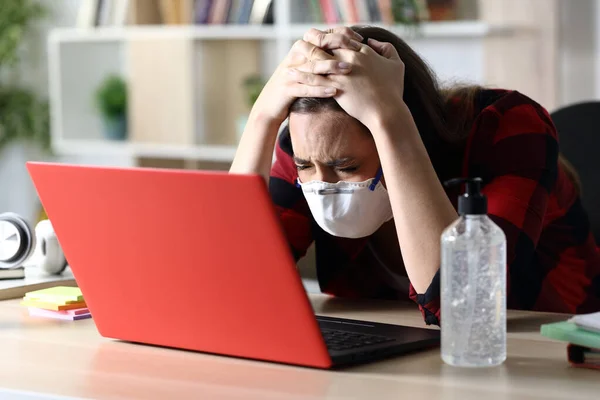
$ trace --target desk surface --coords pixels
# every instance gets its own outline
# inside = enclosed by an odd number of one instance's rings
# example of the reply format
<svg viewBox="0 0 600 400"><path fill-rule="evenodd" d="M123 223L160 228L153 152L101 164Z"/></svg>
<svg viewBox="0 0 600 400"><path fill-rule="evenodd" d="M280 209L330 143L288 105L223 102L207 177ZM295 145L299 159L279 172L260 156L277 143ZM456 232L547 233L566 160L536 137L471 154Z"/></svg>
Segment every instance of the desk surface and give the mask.
<svg viewBox="0 0 600 400"><path fill-rule="evenodd" d="M22 391L20 398L35 398L37 392L59 397L131 399L289 399L462 399L598 399L600 375L597 371L573 368L566 363L566 344L547 340L539 335L539 324L566 319L560 315L515 312L509 313L508 359L503 366L487 369L464 369L450 367L442 363L437 349L338 371L324 371L126 343L100 337L92 320L62 321L29 317L17 300L0 301L0 387L5 391ZM352 301L333 299L320 295L310 295L317 314L417 326L424 326L421 317L413 305L373 301Z"/></svg>

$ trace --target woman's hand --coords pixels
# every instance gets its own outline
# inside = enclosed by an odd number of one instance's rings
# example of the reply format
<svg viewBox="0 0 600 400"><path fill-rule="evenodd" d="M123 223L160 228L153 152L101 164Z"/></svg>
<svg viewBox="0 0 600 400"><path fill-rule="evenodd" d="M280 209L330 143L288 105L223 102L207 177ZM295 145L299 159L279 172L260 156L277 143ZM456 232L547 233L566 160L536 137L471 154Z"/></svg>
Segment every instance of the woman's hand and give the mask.
<svg viewBox="0 0 600 400"><path fill-rule="evenodd" d="M258 98L252 110L252 114L270 123L279 124L287 118L289 106L297 97L333 97L337 92L336 87L329 77L333 75L345 75L351 71L351 66L347 62L338 60L325 50L338 49L351 49L358 50L362 47L359 41L363 38L348 28L342 28L330 33L325 33L312 28L305 36L305 40L300 40L295 43L286 57L277 68L265 86Z"/></svg>
<svg viewBox="0 0 600 400"><path fill-rule="evenodd" d="M347 113L361 122L373 133L381 123L396 117L399 109L403 104L404 78L404 64L392 44L369 39L368 45L362 45L359 51L344 49L332 50L338 61L347 62L352 66L352 73L344 76L331 76L330 80L334 82L337 90L335 97L339 104Z"/></svg>

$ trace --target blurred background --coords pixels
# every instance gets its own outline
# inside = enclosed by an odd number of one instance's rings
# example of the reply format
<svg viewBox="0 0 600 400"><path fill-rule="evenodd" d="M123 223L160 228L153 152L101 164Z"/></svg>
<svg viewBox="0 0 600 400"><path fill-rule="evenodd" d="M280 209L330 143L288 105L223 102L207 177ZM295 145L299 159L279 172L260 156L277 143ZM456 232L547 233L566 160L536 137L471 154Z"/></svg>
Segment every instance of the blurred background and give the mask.
<svg viewBox="0 0 600 400"><path fill-rule="evenodd" d="M310 28L368 23L385 26L407 40L428 62L443 83L472 82L494 87L514 88L534 98L550 111L575 103L600 98L600 0L1 0L0 9L0 212L14 211L33 221L39 218L41 207L24 165L27 160L46 160L107 165L227 169L235 154L236 145L246 117L261 87L292 45Z"/></svg>

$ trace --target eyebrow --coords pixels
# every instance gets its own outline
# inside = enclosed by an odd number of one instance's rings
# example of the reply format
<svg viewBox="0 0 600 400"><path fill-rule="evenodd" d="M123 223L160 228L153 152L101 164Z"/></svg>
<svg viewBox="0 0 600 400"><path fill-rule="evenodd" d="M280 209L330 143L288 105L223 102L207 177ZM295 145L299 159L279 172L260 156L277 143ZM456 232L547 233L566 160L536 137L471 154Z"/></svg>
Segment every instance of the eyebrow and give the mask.
<svg viewBox="0 0 600 400"><path fill-rule="evenodd" d="M330 167L336 167L349 164L353 162L355 158L349 157L346 157L342 158L336 159L326 162L325 164ZM305 160L295 156L293 158L295 163L301 165L310 164L310 160Z"/></svg>
<svg viewBox="0 0 600 400"><path fill-rule="evenodd" d="M305 164L309 164L310 162L310 161L299 158L295 156L293 156L293 159L296 164L301 164L299 165Z"/></svg>

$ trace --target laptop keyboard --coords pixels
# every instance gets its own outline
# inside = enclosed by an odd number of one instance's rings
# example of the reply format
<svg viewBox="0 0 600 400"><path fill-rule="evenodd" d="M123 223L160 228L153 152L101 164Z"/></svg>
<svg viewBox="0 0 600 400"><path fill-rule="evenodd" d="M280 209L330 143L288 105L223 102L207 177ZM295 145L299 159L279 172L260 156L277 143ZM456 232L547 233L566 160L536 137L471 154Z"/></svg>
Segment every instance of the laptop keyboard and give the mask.
<svg viewBox="0 0 600 400"><path fill-rule="evenodd" d="M325 341L329 350L346 350L393 341L396 340L389 337L351 332L338 330L325 329L321 329Z"/></svg>

